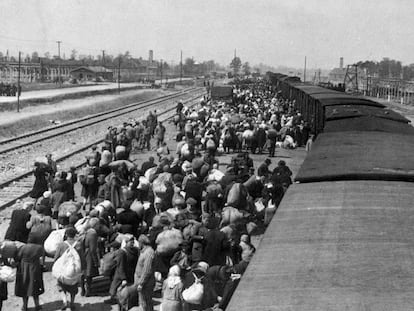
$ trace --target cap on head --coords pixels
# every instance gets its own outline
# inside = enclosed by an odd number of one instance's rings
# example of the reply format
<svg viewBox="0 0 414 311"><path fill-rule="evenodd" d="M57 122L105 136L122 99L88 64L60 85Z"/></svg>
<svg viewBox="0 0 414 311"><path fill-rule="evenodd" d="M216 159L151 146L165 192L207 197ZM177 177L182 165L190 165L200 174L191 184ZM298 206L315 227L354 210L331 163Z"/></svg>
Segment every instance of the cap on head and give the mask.
<svg viewBox="0 0 414 311"><path fill-rule="evenodd" d="M77 232L77 230L76 229L72 227L68 227L65 232L66 236L69 238L74 238L76 236Z"/></svg>

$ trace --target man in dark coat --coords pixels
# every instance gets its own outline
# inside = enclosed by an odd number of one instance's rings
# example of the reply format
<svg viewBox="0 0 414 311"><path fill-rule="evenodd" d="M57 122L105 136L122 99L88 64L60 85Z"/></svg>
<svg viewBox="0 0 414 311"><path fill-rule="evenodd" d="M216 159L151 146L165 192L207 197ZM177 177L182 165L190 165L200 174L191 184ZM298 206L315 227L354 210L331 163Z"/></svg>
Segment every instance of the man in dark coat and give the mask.
<svg viewBox="0 0 414 311"><path fill-rule="evenodd" d="M130 206L128 202L125 202L122 207L123 207L124 211L117 215L117 221L119 225L121 225L120 233L129 233L135 235L133 236L137 236L139 227L141 222L141 220L137 214L138 213L136 213L130 209Z"/></svg>
<svg viewBox="0 0 414 311"><path fill-rule="evenodd" d="M221 266L226 264L226 252L230 247L229 242L224 233L217 228L217 224L214 218L210 214L204 213L202 216L202 220L203 226L199 228L198 235L202 241L203 247L202 260L206 262L211 266L217 265Z"/></svg>
<svg viewBox="0 0 414 311"><path fill-rule="evenodd" d="M278 165L273 171L273 175L275 175L279 177L283 186L283 187L288 188L292 183L292 178L291 180L292 172L288 166L287 166L285 161L284 160L280 160L278 163Z"/></svg>
<svg viewBox="0 0 414 311"><path fill-rule="evenodd" d="M98 250L98 235L96 230L90 227L86 232L85 237L83 241L84 252L86 265L84 277L81 281L82 296L84 295L88 298L91 294L91 290L92 278L100 274L98 269L99 265ZM100 220L97 220L96 224Z"/></svg>
<svg viewBox="0 0 414 311"><path fill-rule="evenodd" d="M256 134L258 150L259 154L261 154L263 150L263 148L266 142L266 139L267 135L265 130L261 127L260 126L257 130Z"/></svg>
<svg viewBox="0 0 414 311"><path fill-rule="evenodd" d="M138 249L134 247L134 239L132 236L127 242L125 247L121 248L117 251L116 262L116 266L113 278L111 283L109 292L111 296L111 298L103 302L110 304L114 304L118 302L115 298L117 291L118 287L124 282L128 285L134 284L134 274L139 254Z"/></svg>

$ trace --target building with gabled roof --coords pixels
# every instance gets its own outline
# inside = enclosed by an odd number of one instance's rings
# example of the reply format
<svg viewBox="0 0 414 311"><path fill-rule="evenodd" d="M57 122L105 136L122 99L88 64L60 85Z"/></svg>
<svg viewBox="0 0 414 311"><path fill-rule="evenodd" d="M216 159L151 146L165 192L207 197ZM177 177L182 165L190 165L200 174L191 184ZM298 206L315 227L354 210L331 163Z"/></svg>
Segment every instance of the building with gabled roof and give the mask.
<svg viewBox="0 0 414 311"><path fill-rule="evenodd" d="M80 81L86 80L90 81L91 80L95 81L99 80L103 80L112 81L113 79L113 70L107 68L102 66L80 66L70 71L70 73L71 77L77 80L82 80Z"/></svg>

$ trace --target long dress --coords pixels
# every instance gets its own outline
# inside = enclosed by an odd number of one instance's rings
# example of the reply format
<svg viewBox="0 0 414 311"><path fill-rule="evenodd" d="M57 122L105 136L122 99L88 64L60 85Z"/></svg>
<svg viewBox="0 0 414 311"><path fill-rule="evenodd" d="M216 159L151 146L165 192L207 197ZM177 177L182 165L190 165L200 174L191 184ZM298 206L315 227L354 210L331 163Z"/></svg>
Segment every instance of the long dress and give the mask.
<svg viewBox="0 0 414 311"><path fill-rule="evenodd" d="M48 190L48 182L46 178L46 176L49 171L48 167L38 166L34 171L35 178L35 182L32 190L30 196L31 197L36 199L42 196L44 192Z"/></svg>
<svg viewBox="0 0 414 311"><path fill-rule="evenodd" d="M21 247L18 252L16 258L18 263L16 275L15 291L15 295L19 297L38 296L44 293L44 285L43 281L42 268L40 262L40 258L43 254L43 248L41 245L33 244L29 243Z"/></svg>
<svg viewBox="0 0 414 311"><path fill-rule="evenodd" d="M86 233L84 241L85 268L85 277L93 277L99 275L99 261L97 248L98 246L98 236L97 232L93 229L89 229Z"/></svg>
<svg viewBox="0 0 414 311"><path fill-rule="evenodd" d="M30 213L24 209L13 210L11 217L10 224L6 232L5 239L13 241L18 241L26 243L29 235L30 229L27 229L26 224L30 219L31 217Z"/></svg>

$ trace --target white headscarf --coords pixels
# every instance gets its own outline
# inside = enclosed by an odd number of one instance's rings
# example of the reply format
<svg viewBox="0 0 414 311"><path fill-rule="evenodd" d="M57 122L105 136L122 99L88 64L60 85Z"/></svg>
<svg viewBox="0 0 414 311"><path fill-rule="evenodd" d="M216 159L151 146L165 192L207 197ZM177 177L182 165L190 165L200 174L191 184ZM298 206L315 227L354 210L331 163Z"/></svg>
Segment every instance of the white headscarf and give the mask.
<svg viewBox="0 0 414 311"><path fill-rule="evenodd" d="M180 267L177 265L173 265L175 266L170 267L167 280L167 285L170 289L174 288L177 284L181 283L180 272Z"/></svg>

